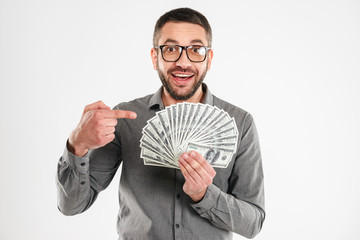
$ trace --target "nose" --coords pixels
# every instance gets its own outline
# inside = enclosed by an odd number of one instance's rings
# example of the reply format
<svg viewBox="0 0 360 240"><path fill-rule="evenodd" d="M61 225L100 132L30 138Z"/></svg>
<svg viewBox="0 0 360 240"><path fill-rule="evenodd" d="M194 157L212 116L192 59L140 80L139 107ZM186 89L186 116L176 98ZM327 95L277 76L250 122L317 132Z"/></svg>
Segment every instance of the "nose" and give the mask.
<svg viewBox="0 0 360 240"><path fill-rule="evenodd" d="M185 69L189 67L191 67L191 61L188 59L187 54L185 50L185 48L182 52L182 53L180 57L176 62L176 66L183 67L181 68Z"/></svg>

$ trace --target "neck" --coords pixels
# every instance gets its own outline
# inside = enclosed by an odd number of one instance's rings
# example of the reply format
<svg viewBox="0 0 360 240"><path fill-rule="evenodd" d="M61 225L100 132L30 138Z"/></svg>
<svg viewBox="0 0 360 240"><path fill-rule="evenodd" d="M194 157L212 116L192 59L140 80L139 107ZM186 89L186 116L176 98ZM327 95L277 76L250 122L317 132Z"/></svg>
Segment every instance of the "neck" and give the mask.
<svg viewBox="0 0 360 240"><path fill-rule="evenodd" d="M169 106L175 104L184 102L195 103L201 103L203 100L204 95L205 95L202 89L202 86L200 86L193 96L190 98L186 100L177 100L172 97L163 86L162 97L162 99L164 106Z"/></svg>

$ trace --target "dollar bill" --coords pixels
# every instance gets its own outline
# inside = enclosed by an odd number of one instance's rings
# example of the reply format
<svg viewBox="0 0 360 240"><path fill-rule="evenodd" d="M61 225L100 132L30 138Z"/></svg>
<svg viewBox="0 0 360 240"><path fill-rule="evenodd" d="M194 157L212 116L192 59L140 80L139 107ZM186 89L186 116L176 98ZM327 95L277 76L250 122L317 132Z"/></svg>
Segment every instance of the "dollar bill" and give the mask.
<svg viewBox="0 0 360 240"><path fill-rule="evenodd" d="M232 149L225 149L220 147L216 147L204 145L197 144L193 143L189 143L188 148L187 146L187 151L195 151L199 153L214 167L222 168L226 168L231 160L231 159L234 153Z"/></svg>

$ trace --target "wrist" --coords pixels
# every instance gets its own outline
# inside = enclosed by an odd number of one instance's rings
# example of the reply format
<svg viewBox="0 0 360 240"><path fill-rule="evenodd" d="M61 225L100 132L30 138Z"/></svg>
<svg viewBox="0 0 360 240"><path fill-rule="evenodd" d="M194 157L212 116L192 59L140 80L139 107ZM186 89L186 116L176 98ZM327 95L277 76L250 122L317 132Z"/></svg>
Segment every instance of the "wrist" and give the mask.
<svg viewBox="0 0 360 240"><path fill-rule="evenodd" d="M68 151L77 156L83 157L82 156L86 155L89 149L85 148L78 144L76 144L73 138L73 134L71 135L67 142L67 147Z"/></svg>
<svg viewBox="0 0 360 240"><path fill-rule="evenodd" d="M196 194L190 195L191 199L196 203L201 201L205 195L207 187L205 190L201 191L201 192Z"/></svg>

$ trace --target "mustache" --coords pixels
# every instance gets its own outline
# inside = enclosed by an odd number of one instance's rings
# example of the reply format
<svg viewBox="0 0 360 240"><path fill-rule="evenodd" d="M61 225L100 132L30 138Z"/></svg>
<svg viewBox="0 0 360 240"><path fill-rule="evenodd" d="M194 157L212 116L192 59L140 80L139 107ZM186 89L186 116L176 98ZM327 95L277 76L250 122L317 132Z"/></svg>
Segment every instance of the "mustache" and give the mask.
<svg viewBox="0 0 360 240"><path fill-rule="evenodd" d="M184 72L195 74L196 74L196 70L195 72L191 67L185 68L185 69L179 66L175 66L177 67L170 68L167 72L169 74L170 74L175 71Z"/></svg>

